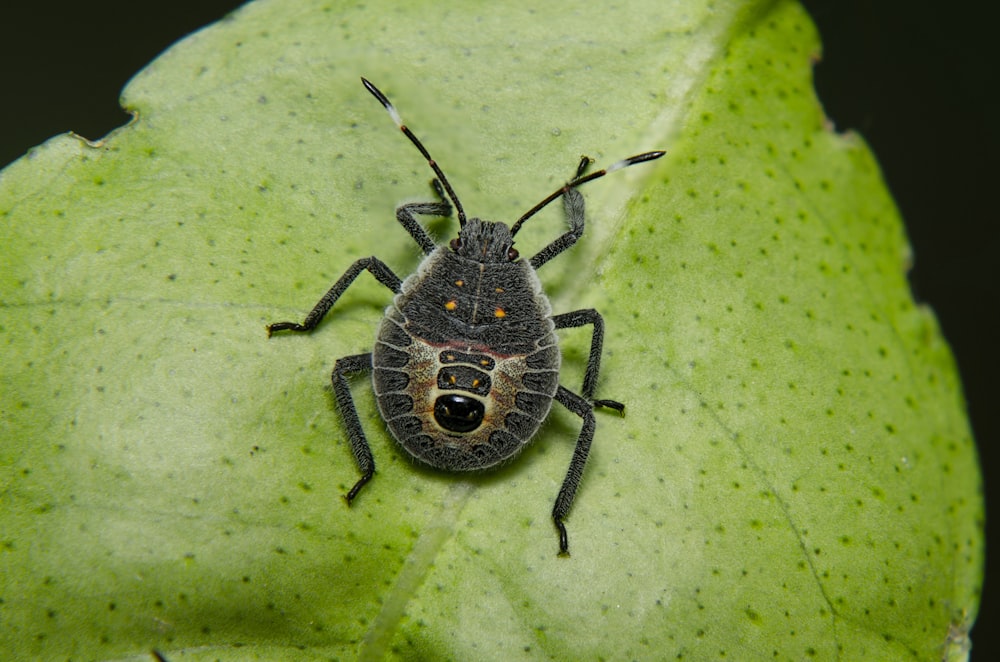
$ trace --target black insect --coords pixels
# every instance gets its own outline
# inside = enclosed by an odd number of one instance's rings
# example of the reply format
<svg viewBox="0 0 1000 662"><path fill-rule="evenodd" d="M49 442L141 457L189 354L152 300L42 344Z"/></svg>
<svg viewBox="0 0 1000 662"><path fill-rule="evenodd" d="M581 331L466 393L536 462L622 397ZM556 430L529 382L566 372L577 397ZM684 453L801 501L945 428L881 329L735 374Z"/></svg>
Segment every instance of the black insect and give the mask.
<svg viewBox="0 0 1000 662"><path fill-rule="evenodd" d="M314 329L359 274L366 270L395 294L378 329L373 352L344 357L336 362L332 376L334 392L361 476L346 496L349 505L373 475L376 467L349 389L347 375L373 369L373 383L380 414L401 446L416 459L438 469L455 472L488 469L513 458L527 445L549 412L553 398L583 419L583 426L552 512L562 556L568 554L568 539L563 521L569 512L586 463L595 429L594 407L603 407L624 413L622 402L593 398L602 352L604 324L599 312L589 309L554 315L534 271L574 244L584 232L584 200L576 187L619 169L661 157L662 150L636 155L597 172L585 174L591 160L584 156L571 180L530 209L512 225L468 217L441 168L402 120L385 95L363 77L362 81L425 158L437 177L431 182L439 201L404 204L396 210L397 219L427 255L415 273L403 281L376 256L358 259L315 305L302 324L281 321L267 326L268 335L285 330L304 332ZM570 229L526 261L519 258L513 239L524 222L561 196ZM588 325L593 328L590 352L580 395L558 384L561 357L555 330ZM447 246L437 246L415 216L449 216L456 209L461 231Z"/></svg>

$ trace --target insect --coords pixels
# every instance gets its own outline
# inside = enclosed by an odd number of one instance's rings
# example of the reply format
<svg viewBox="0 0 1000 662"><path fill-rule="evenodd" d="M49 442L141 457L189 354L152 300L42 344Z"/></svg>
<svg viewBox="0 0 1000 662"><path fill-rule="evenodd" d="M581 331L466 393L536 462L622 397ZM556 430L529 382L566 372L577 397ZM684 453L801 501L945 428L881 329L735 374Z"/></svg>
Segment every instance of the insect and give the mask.
<svg viewBox="0 0 1000 662"><path fill-rule="evenodd" d="M568 555L568 539L564 521L572 505L587 460L596 425L593 409L603 407L625 414L622 402L593 398L602 354L604 323L598 311L587 309L554 315L534 271L575 244L584 232L584 200L576 188L615 170L659 158L664 151L647 152L620 161L605 169L587 174L591 159L583 156L572 179L526 212L512 225L468 217L445 174L420 141L403 122L388 98L364 77L363 85L380 103L428 163L435 176L431 183L438 201L404 204L396 209L396 218L426 255L415 273L403 281L376 256L358 259L315 305L302 323L280 322L267 325L268 337L279 331L309 332L315 328L361 272L367 271L395 294L378 328L373 351L337 359L332 375L333 391L361 477L345 496L349 505L374 475L375 463L349 389L348 375L371 371L379 413L398 443L416 460L440 470L459 472L489 469L513 458L530 442L556 400L584 421L566 474L551 514L558 533L560 555ZM561 196L570 228L528 260L521 259L512 241L524 222ZM580 394L559 385L561 356L555 330L589 325L592 329L591 346ZM437 246L415 216L449 216L456 211L460 233L446 245Z"/></svg>

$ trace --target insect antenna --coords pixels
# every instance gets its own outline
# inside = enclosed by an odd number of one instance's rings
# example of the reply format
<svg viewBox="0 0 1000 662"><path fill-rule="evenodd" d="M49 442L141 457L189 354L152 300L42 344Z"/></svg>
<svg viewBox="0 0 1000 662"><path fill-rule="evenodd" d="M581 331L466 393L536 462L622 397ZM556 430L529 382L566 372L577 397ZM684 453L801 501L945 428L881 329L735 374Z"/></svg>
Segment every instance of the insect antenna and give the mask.
<svg viewBox="0 0 1000 662"><path fill-rule="evenodd" d="M571 189L576 188L587 182L597 179L617 170L633 165L657 159L664 155L665 151L652 151L633 156L619 161L604 169L582 176L578 176L555 191L522 215L513 225L510 232L511 236L515 235L525 221L536 214L553 201L564 195ZM585 163L581 162L581 171Z"/></svg>
<svg viewBox="0 0 1000 662"><path fill-rule="evenodd" d="M463 208L455 192L444 173L419 140L403 122L400 116L395 108L384 94L368 80L362 77L362 81L367 90L382 104L403 133L418 149L431 167L456 209L460 227L464 227L466 223L466 216Z"/></svg>

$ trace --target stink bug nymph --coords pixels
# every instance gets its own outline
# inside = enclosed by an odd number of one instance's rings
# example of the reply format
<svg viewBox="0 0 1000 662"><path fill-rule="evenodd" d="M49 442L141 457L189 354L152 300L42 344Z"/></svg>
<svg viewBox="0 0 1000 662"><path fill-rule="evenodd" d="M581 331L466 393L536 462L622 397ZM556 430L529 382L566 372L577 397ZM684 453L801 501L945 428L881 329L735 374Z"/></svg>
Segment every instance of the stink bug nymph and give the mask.
<svg viewBox="0 0 1000 662"><path fill-rule="evenodd" d="M333 389L361 477L345 496L349 505L373 476L376 466L349 389L348 375L371 370L378 410L400 446L418 461L446 472L487 470L513 458L532 440L555 400L583 419L583 426L552 512L562 556L568 554L568 540L564 521L573 502L587 459L596 424L593 409L601 406L624 414L624 405L618 401L593 398L601 360L604 326L601 315L592 308L554 315L534 271L573 245L584 232L584 199L575 188L615 170L659 158L664 151L647 152L620 161L605 169L586 174L591 159L582 158L572 179L522 215L513 225L468 217L444 173L382 92L362 77L363 86L383 105L403 133L419 150L435 174L432 184L437 202L411 203L397 207L396 218L426 255L416 273L403 280L375 256L358 259L315 305L302 323L280 322L267 326L268 335L284 330L304 332L313 330L360 273L366 270L395 294L378 328L373 351L337 359L332 375ZM521 259L512 240L524 222L561 196L570 229L527 260ZM592 326L591 347L580 394L559 385L561 356L555 329ZM460 225L459 236L438 247L415 216L450 216L454 208Z"/></svg>

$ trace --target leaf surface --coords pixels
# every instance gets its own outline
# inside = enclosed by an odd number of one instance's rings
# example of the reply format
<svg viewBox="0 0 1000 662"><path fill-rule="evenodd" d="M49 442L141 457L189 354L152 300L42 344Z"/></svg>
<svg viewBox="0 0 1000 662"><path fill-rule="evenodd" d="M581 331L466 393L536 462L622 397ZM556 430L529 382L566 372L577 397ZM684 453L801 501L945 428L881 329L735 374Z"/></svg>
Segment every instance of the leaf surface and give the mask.
<svg viewBox="0 0 1000 662"><path fill-rule="evenodd" d="M0 648L19 658L148 659L153 648L173 659L595 659L962 659L978 602L983 552L980 474L953 360L930 311L913 303L905 278L910 258L900 218L862 139L831 131L809 78L820 44L808 16L791 2L638 3L540 7L524 3L347 4L255 2L170 49L128 85L122 100L137 118L97 144L59 135L0 173L3 376ZM302 317L354 260L374 253L403 277L416 269L420 254L392 213L401 201L430 198L430 170L358 81L362 74L380 86L444 169L470 215L510 222L568 178L582 153L605 165L637 152L667 148L668 156L586 185L589 225L581 242L538 272L557 312L594 307L606 317L607 335L598 396L627 402L626 418L600 412L593 452L568 524L573 557L558 559L550 509L568 464L580 421L558 407L523 456L497 472L476 476L440 474L413 465L384 430L365 378L353 390L379 471L349 510L340 497L358 478L327 383L336 358L369 350L389 292L364 273L312 335L264 337L265 323ZM563 230L556 204L526 224L517 245L528 256ZM566 330L562 384L580 384L589 340L586 330ZM453 235L453 221L428 223L441 240Z"/></svg>

